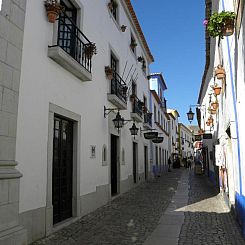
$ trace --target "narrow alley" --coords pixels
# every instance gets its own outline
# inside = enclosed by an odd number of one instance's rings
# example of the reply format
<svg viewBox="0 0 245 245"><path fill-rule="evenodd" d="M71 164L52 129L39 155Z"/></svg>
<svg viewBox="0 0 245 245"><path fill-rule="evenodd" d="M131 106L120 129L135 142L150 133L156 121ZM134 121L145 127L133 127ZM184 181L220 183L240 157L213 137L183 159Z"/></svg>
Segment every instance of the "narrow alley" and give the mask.
<svg viewBox="0 0 245 245"><path fill-rule="evenodd" d="M180 169L175 169L171 172L164 172L161 177L143 184L120 196L107 205L84 217L67 227L53 234L49 237L33 243L33 245L43 245L41 244L54 245L76 244L85 245L111 245L142 244L146 245L197 244L245 244L240 231L240 228L233 216L225 205L221 195L216 192L205 176L195 175L192 171L182 168Z"/></svg>

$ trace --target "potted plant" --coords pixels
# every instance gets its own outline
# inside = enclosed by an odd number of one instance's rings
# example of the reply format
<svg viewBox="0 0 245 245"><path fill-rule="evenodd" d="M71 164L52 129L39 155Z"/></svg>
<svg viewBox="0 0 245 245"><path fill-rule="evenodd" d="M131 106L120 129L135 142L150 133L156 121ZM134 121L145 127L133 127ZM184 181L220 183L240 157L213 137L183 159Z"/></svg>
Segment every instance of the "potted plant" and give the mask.
<svg viewBox="0 0 245 245"><path fill-rule="evenodd" d="M217 85L219 84L216 84L213 86L212 87L214 91L215 96L216 95L220 95L221 91L221 87L219 86Z"/></svg>
<svg viewBox="0 0 245 245"><path fill-rule="evenodd" d="M107 66L105 66L105 71L106 77L110 80L112 80L113 76L113 71L111 67Z"/></svg>
<svg viewBox="0 0 245 245"><path fill-rule="evenodd" d="M207 29L209 33L210 36L214 38L218 36L222 38L224 37L222 36L229 36L233 34L234 32L234 24L236 16L236 15L234 12L226 11L219 12L221 13L214 12L209 19L204 21L204 24L207 25Z"/></svg>
<svg viewBox="0 0 245 245"><path fill-rule="evenodd" d="M137 62L143 62L143 57L142 56L138 56L137 60L139 61Z"/></svg>
<svg viewBox="0 0 245 245"><path fill-rule="evenodd" d="M132 40L130 45L132 49L136 48L137 44L135 40Z"/></svg>
<svg viewBox="0 0 245 245"><path fill-rule="evenodd" d="M207 126L210 126L210 122L208 120L206 123Z"/></svg>
<svg viewBox="0 0 245 245"><path fill-rule="evenodd" d="M122 32L126 32L125 31L127 27L128 26L122 25L121 28Z"/></svg>
<svg viewBox="0 0 245 245"><path fill-rule="evenodd" d="M90 58L95 54L97 54L97 50L96 45L95 43L90 42L84 45L84 52L86 56Z"/></svg>
<svg viewBox="0 0 245 245"><path fill-rule="evenodd" d="M46 9L48 20L51 23L55 23L56 20L59 14L64 10L64 6L63 6L56 1L58 0L46 0L44 3Z"/></svg>
<svg viewBox="0 0 245 245"><path fill-rule="evenodd" d="M213 119L211 115L208 119L209 124L212 125L213 123Z"/></svg>
<svg viewBox="0 0 245 245"><path fill-rule="evenodd" d="M214 110L217 110L219 105L218 101L214 101L216 102L212 102L211 105Z"/></svg>
<svg viewBox="0 0 245 245"><path fill-rule="evenodd" d="M221 65L218 65L216 69L215 70L215 74L216 78L220 80L225 78L226 75L225 70Z"/></svg>

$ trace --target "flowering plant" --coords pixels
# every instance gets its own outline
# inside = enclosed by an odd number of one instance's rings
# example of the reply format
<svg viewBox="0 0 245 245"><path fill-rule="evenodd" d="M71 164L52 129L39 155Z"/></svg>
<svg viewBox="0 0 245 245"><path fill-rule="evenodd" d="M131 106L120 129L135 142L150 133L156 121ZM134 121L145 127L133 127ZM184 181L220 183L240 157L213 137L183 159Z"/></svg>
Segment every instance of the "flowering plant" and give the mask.
<svg viewBox="0 0 245 245"><path fill-rule="evenodd" d="M220 36L222 39L224 35L224 29L225 29L227 25L233 25L234 27L234 23L236 16L237 15L233 12L225 11L219 12L221 13L214 12L209 19L210 20L204 20L203 24L206 25L207 25L207 29L211 37L215 37Z"/></svg>

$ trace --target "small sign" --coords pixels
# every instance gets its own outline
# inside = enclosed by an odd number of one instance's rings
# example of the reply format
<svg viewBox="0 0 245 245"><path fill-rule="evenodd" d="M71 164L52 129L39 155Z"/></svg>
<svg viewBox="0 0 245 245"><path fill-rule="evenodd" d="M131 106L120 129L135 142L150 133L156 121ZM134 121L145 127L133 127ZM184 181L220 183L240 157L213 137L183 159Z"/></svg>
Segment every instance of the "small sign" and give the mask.
<svg viewBox="0 0 245 245"><path fill-rule="evenodd" d="M206 133L208 134L203 134L203 139L212 139L212 134L210 133Z"/></svg>
<svg viewBox="0 0 245 245"><path fill-rule="evenodd" d="M96 158L96 146L95 145L91 145L90 148L90 158Z"/></svg>
<svg viewBox="0 0 245 245"><path fill-rule="evenodd" d="M195 135L195 141L201 141L202 139L202 135Z"/></svg>

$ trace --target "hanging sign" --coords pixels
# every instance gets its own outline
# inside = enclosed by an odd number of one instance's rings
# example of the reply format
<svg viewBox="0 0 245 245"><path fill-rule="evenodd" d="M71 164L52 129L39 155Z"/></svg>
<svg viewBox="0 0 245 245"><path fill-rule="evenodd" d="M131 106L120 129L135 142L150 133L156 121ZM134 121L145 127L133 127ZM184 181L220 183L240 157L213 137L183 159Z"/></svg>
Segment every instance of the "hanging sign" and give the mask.
<svg viewBox="0 0 245 245"><path fill-rule="evenodd" d="M151 142L156 143L162 143L164 139L164 137L158 137L151 140L153 141Z"/></svg>
<svg viewBox="0 0 245 245"><path fill-rule="evenodd" d="M157 137L158 136L158 132L146 132L148 133L144 133L144 138L147 139L153 139Z"/></svg>

